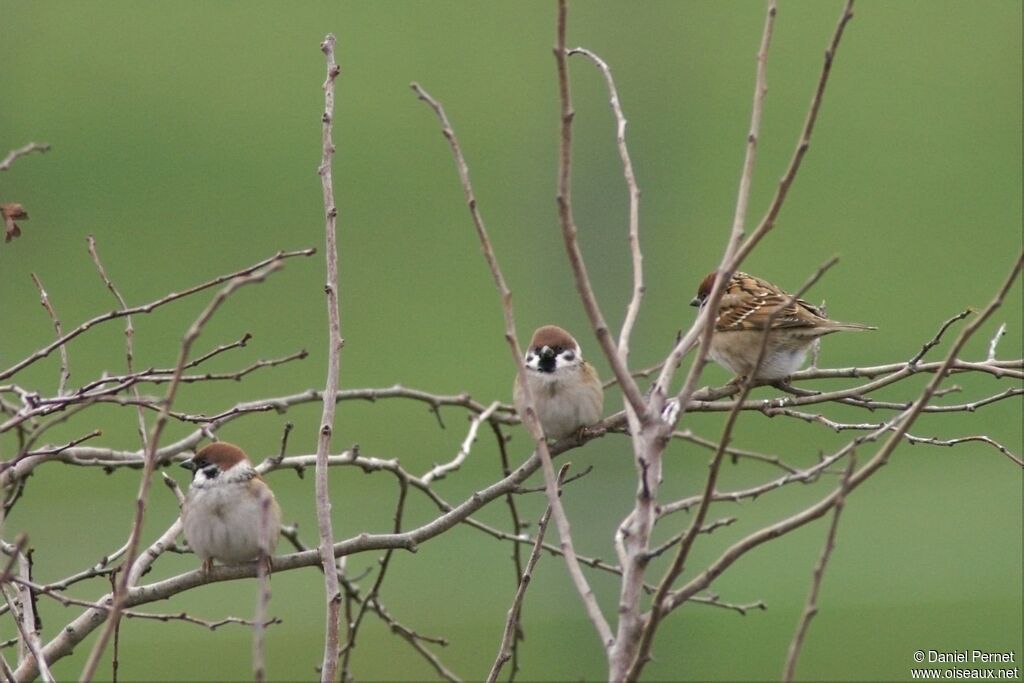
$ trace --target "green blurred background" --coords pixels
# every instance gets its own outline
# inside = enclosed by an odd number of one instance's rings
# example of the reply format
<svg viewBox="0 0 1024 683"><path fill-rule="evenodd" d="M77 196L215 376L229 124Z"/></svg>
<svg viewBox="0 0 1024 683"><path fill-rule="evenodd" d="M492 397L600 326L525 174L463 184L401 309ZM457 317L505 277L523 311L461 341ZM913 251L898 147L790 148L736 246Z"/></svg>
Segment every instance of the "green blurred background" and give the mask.
<svg viewBox="0 0 1024 683"><path fill-rule="evenodd" d="M290 249L323 244L319 164L323 34L336 32L340 65L334 175L339 209L344 388L406 385L438 393L469 392L480 401L509 400L512 373L499 302L476 242L448 150L432 114L407 88L415 79L443 102L464 146L481 208L513 294L521 342L540 324L556 322L577 333L586 354L608 375L575 293L558 231L554 200L558 107L553 58L554 6L547 2L242 3L16 2L0 1L0 152L36 139L54 146L0 175L0 201L21 201L31 214L20 240L0 246L0 366L7 367L53 337L28 273L39 274L67 328L114 306L87 257L85 237L94 233L106 266L132 305ZM867 365L908 359L953 313L987 304L1021 247L1021 6L1020 2L859 2L839 52L813 144L775 230L745 267L792 290L833 254L843 259L808 297L827 300L833 317L878 325L876 334L829 338L821 361L828 365ZM851 497L798 672L804 679L904 679L917 649L1022 651L1022 481L1020 469L984 443L953 447L901 446L888 466ZM638 368L660 359L694 314L686 305L701 276L717 263L731 219L747 129L763 2L664 2L572 4L568 43L590 47L612 64L629 124L629 143L641 189L647 296L632 345ZM827 525L820 521L749 554L712 585L725 601L769 605L746 616L694 604L672 615L656 644L649 680L778 678ZM405 625L450 640L439 656L469 680L487 675L515 586L509 547L463 526L395 560L381 599ZM204 331L198 351L253 333L252 343L212 364L221 372L308 347L310 358L230 383L184 386L178 407L212 414L241 401L322 387L326 344L322 253L236 295ZM119 546L127 534L139 473L39 467L2 534L29 533L40 582L61 578ZM571 67L576 110L574 201L582 243L606 316L618 328L629 292L625 192L604 84L591 64L574 58ZM759 220L792 151L841 3L781 2L769 67L769 90L749 219ZM544 557L525 602L524 679L602 679L605 661L559 558ZM223 679L249 676L249 631L133 621L121 627L123 679ZM446 431L420 403L342 403L333 447L400 461L415 474L452 457L465 435L464 411L445 409ZM595 467L564 494L580 553L613 560L612 533L630 506L635 480L627 439L613 435L570 454L575 468ZM322 650L322 578L312 569L275 574L268 662L271 678L312 678ZM389 529L396 487L387 474L331 472L336 537ZM823 482L743 504L716 504L711 518L740 515L739 523L697 542L688 576L736 540L815 501L828 490ZM748 414L740 422L734 444L779 454L803 467L850 438L818 426ZM276 451L285 421L295 422L290 453L315 452L318 405L234 421L219 434L260 459ZM353 670L360 679L430 679L434 673L407 645L368 615ZM1021 454L1020 401L1007 401L957 416L925 416L912 431L923 436L989 435ZM136 319L138 367L172 365L182 333L209 298L200 296ZM204 587L150 608L211 618L251 615L256 585L248 581ZM122 326L99 327L70 345L72 386L124 367ZM102 426L108 447L138 448L133 410L94 407L50 434L55 444ZM437 487L453 503L500 476L496 447L486 434L461 471ZM281 472L270 477L289 521L298 521L308 543L316 539L312 479ZM674 443L668 454L664 499L695 493L706 470L707 452ZM999 322L1009 323L1000 356L1022 357L1020 284L964 355L979 359ZM157 486L143 539L152 542L177 513L171 496ZM747 462L725 468L719 489L730 490L775 476L770 468ZM959 404L1012 386L986 376L955 379L964 390L939 401ZM59 365L53 357L18 376L23 385L54 392ZM45 601L45 640L80 611ZM148 579L164 578L196 566L193 556L163 557ZM59 679L76 678L95 637L54 667ZM590 575L607 614L614 615L618 584L607 575ZM695 415L687 425L710 439L720 433L721 415ZM424 523L435 513L423 497L411 493L407 524ZM874 422L886 416L826 406L833 419ZM924 383L916 377L881 396L908 400ZM496 503L479 517L507 529L507 509ZM526 458L529 442L518 427L510 448L516 462ZM537 494L522 500L527 519L538 519L544 500ZM107 587L98 579L71 592L95 600ZM354 573L377 566L375 553L349 559ZM659 530L664 538L688 521L678 516ZM721 384L729 374L714 366L705 381ZM167 442L191 431L174 423ZM10 457L14 443L0 440L0 456ZM612 392L606 410L622 407Z"/></svg>

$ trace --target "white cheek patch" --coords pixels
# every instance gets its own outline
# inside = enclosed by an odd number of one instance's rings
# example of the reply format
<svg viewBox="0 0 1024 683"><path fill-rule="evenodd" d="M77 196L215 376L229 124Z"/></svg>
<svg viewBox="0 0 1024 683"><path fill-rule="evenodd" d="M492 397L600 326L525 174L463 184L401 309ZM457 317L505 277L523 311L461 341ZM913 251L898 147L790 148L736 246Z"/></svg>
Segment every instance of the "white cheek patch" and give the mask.
<svg viewBox="0 0 1024 683"><path fill-rule="evenodd" d="M531 351L527 353L525 361L526 368L527 367L534 370L538 370L538 356Z"/></svg>
<svg viewBox="0 0 1024 683"><path fill-rule="evenodd" d="M561 352L556 358L556 368L575 367L580 363L580 351L578 346L573 349L567 349Z"/></svg>

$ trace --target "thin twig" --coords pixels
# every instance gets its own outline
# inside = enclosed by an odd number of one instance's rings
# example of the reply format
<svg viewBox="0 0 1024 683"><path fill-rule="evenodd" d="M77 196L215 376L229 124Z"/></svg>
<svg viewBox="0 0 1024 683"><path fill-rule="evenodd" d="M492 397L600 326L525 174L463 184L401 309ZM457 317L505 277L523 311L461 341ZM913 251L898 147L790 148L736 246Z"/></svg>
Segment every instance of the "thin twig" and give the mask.
<svg viewBox="0 0 1024 683"><path fill-rule="evenodd" d="M627 680L637 680L648 660L655 635L662 619L667 613L666 600L675 581L681 574L696 538L700 532L713 498L722 461L743 402L753 387L752 379L766 356L769 333L775 318L780 315L820 279L825 272L837 262L838 258L832 258L818 269L815 274L770 315L761 338L758 356L749 376L742 381L741 393L727 419L716 451L712 459L699 505L690 525L680 541L676 557L660 581L643 628L636 654L626 676Z"/></svg>
<svg viewBox="0 0 1024 683"><path fill-rule="evenodd" d="M116 319L136 314L149 313L162 306L240 277L244 277L263 270L268 266L296 256L309 256L315 254L315 248L288 252L281 251L269 258L232 273L218 276L210 280L178 292L173 292L148 303L122 310L112 311L96 316L73 329L51 343L39 349L15 364L0 372L0 381L9 378L28 366L46 357L56 349L95 326Z"/></svg>
<svg viewBox="0 0 1024 683"><path fill-rule="evenodd" d="M88 235L87 240L88 251L96 267L100 277L117 302L121 310L126 310L128 306L125 300L110 278L99 256L94 235ZM131 315L126 315L125 336L126 366L128 374L134 374L134 327ZM145 450L147 442L146 426L143 407L139 404L136 409L138 424L138 433L143 450ZM140 389L136 385L130 388L132 395L137 401L141 401Z"/></svg>
<svg viewBox="0 0 1024 683"><path fill-rule="evenodd" d="M772 230L804 157L808 151L835 57L846 26L853 17L854 0L846 0L832 37L825 51L822 69L799 139L788 166L778 185L777 192L764 216L758 226L740 246L733 261L727 269L731 273L745 259L767 233Z"/></svg>
<svg viewBox="0 0 1024 683"><path fill-rule="evenodd" d="M55 330L58 339L63 337L62 325L59 318L39 277L33 271L30 275L38 290L40 295L40 303L48 313ZM66 344L61 344L59 348L61 358L59 380L57 391L57 396L63 396L66 392L67 383L70 377L69 359Z"/></svg>
<svg viewBox="0 0 1024 683"><path fill-rule="evenodd" d="M414 650L424 658L440 677L453 683L458 683L461 679L446 667L435 654L426 648L425 644L434 644L443 647L448 646L448 641L442 638L421 634L398 621L384 606L378 598L370 604L370 609L381 619L391 632L405 640ZM345 577L339 561L337 570L340 583L348 598L358 604L362 604L366 602L352 580ZM309 549L298 536L296 527L284 527L281 534L290 542L296 550L303 552Z"/></svg>
<svg viewBox="0 0 1024 683"><path fill-rule="evenodd" d="M281 259L273 260L264 268L232 280L220 290L187 330L181 343L173 380L170 384L148 441L143 471L136 500L136 506L123 567L131 567L135 560L145 515L152 478L156 465L156 448L161 434L169 419L170 410L180 383L180 377L192 347L205 325L224 302L238 289L248 284L262 282L268 275L281 268ZM94 676L103 652L119 622L120 613L124 609L131 571L121 571L114 593L113 605L106 620L106 624L91 653L79 679L87 683Z"/></svg>
<svg viewBox="0 0 1024 683"><path fill-rule="evenodd" d="M30 154L34 152L39 152L44 153L50 150L51 146L45 143L38 143L30 142L22 147L11 151L6 156L0 163L0 172L9 170L13 163L19 158Z"/></svg>
<svg viewBox="0 0 1024 683"><path fill-rule="evenodd" d="M604 354L608 361L626 399L639 417L645 414L646 402L637 384L631 376L625 361L616 345L596 299L577 238L578 231L573 214L571 188L572 121L575 115L571 99L568 72L568 53L565 40L567 8L565 0L559 0L554 51L557 68L561 111L558 184L556 197L563 240L578 292L589 320ZM636 287L633 295L638 296Z"/></svg>
<svg viewBox="0 0 1024 683"><path fill-rule="evenodd" d="M426 484L443 478L449 473L458 469L469 455L473 443L476 439L478 430L481 423L489 418L500 405L500 402L495 401L490 404L485 411L473 417L467 435L455 457L449 462L436 465L420 478Z"/></svg>
<svg viewBox="0 0 1024 683"><path fill-rule="evenodd" d="M639 238L639 209L640 193L626 142L626 133L627 121L622 110L620 98L609 65L595 53L583 47L578 47L568 51L568 55L581 55L593 62L603 75L609 94L609 101L616 123L616 144L623 167L623 174L629 196L629 219L628 236L632 261L633 283L631 299L629 301L617 344L619 355L624 365L628 361L630 337L638 315L645 290L642 265L643 259Z"/></svg>
<svg viewBox="0 0 1024 683"><path fill-rule="evenodd" d="M908 366L915 366L931 348L933 348L939 344L944 334L954 323L967 317L971 313L971 309L967 309L945 321L934 336L927 342L922 347L908 362Z"/></svg>
<svg viewBox="0 0 1024 683"><path fill-rule="evenodd" d="M538 529L531 553L527 561L526 567L521 575L513 601L508 611L504 630L497 656L486 679L487 683L494 683L504 665L509 661L520 629L520 621L521 611L526 592L532 579L533 572L540 557L543 542L552 508L548 506L538 523ZM559 469L558 480L560 487L569 467L568 462Z"/></svg>
<svg viewBox="0 0 1024 683"><path fill-rule="evenodd" d="M349 635L344 650L341 680L346 681L351 680L349 669L350 655L355 646L359 628L368 608L376 604L377 599L393 555L394 549L388 549L380 561L380 566L375 580L370 590L366 595L355 618L350 622ZM408 481L401 477L397 477L399 488L399 495L395 510L393 532L400 533L401 531L406 499L408 491Z"/></svg>
<svg viewBox="0 0 1024 683"><path fill-rule="evenodd" d="M988 362L992 362L996 360L996 354L998 342L1006 332L1007 326L1005 322L1000 325L995 334L992 338L989 344L987 359Z"/></svg>
<svg viewBox="0 0 1024 683"><path fill-rule="evenodd" d="M611 630L581 569L575 554L569 523L559 498L549 448L537 416L534 400L527 381L525 365L517 337L510 293L503 276L477 205L468 170L460 145L441 104L414 82L411 87L420 99L427 103L435 113L441 123L442 133L451 146L458 172L477 235L500 297L505 320L505 336L517 368L517 380L523 388L523 422L536 446L535 454L539 459L544 475L548 500L553 510L568 570L604 648L609 648L613 638Z"/></svg>
<svg viewBox="0 0 1024 683"><path fill-rule="evenodd" d="M26 610L30 609L30 604L24 605L22 611L17 610L15 603L8 595L6 588L0 590L13 617L19 633L31 657L19 663L19 670L29 660L33 661L36 665L39 677L46 683L54 683L55 680L49 668L45 658L39 646L38 637L36 633L24 623Z"/></svg>
<svg viewBox="0 0 1024 683"><path fill-rule="evenodd" d="M986 308L973 320L966 325L952 345L941 367L911 406L894 419L898 426L889 438L869 461L850 477L848 492L855 489L888 462L890 456L945 378L950 367L961 350L977 330L1002 304L1007 293L1019 276L1024 262L1024 253L1020 253L1013 265L1008 276ZM839 494L838 488L817 503L786 519L757 531L734 544L703 571L671 595L669 601L669 610L675 609L696 593L703 590L735 561L760 544L790 532L827 513L834 505Z"/></svg>
<svg viewBox="0 0 1024 683"><path fill-rule="evenodd" d="M502 476L508 477L511 473L507 444L508 440L497 422L491 421L490 424L496 440L500 456ZM505 497L509 511L512 524L513 534L517 536L528 527L521 520L516 501L516 492L509 492ZM515 636L510 645L510 670L509 680L513 681L519 670L519 642L524 636L521 624L518 624ZM523 573L522 543L513 543L511 556L517 585Z"/></svg>
<svg viewBox="0 0 1024 683"><path fill-rule="evenodd" d="M811 621L818 612L817 602L822 581L830 558L836 543L836 536L840 517L850 485L850 480L856 465L856 454L852 451L833 509L832 519L820 557L814 568L811 587L808 597L789 648L782 678L786 682L793 681L796 663Z"/></svg>
<svg viewBox="0 0 1024 683"><path fill-rule="evenodd" d="M663 444L662 432L673 429L687 406L703 368L715 323L712 315L723 292L726 278L717 277L708 302L687 334L682 336L667 358L650 395L650 412L662 415L670 379L685 353L702 337L702 343L676 400L677 409L667 423L659 426L659 432L648 437L646 447L641 450L639 442L634 440L640 479L640 485L633 511L620 526L617 542L624 573L619 602L620 619L615 648L610 657L610 674L613 679L637 680L644 663L659 616L658 603L667 589L661 584L646 622L641 616L640 600L653 526L657 518L656 508L657 486L661 479ZM766 77L767 58L773 32L776 9L774 0L769 0L759 49L750 125L732 227L719 271L726 272L725 264L730 262L742 238L751 188L764 101L767 90ZM703 520L695 520L691 530L681 542L679 553L684 557ZM716 456L713 473L721 456Z"/></svg>
<svg viewBox="0 0 1024 683"><path fill-rule="evenodd" d="M941 446L951 447L958 444L970 442L979 442L987 444L998 450L1018 466L1024 467L1024 461L1005 446L991 438L984 435L979 435L960 437L950 439L942 440L934 438L916 437L907 433L905 436L910 444L920 443Z"/></svg>

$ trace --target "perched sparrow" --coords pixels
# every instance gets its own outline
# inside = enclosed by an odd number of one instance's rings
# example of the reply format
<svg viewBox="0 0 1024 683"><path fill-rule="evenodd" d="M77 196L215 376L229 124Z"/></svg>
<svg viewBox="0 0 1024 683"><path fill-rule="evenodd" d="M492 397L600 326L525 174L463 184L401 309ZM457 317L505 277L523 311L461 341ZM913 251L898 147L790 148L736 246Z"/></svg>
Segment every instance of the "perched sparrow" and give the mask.
<svg viewBox="0 0 1024 683"><path fill-rule="evenodd" d="M845 323L829 320L819 309L800 299L790 300L790 295L765 280L737 271L726 286L718 308L709 354L712 359L742 377L751 375L759 355L763 337L767 333L767 344L761 364L754 376L754 380L771 381L787 377L800 368L808 351L817 338L834 332L874 330L878 328L854 323ZM703 308L714 284L716 272L712 272L704 278L691 305Z"/></svg>
<svg viewBox="0 0 1024 683"><path fill-rule="evenodd" d="M235 564L259 559L268 565L280 532L281 512L272 491L256 471L243 451L235 445L219 442L206 446L180 465L195 474L182 509L183 534L194 553L202 560L203 571L210 571L214 559L225 564Z"/></svg>
<svg viewBox="0 0 1024 683"><path fill-rule="evenodd" d="M603 401L603 388L594 368L582 358L579 345L569 333L556 326L545 326L536 330L525 356L527 379L535 404L536 411L546 437L558 440L574 433L582 427L596 422L602 417ZM517 379L514 385L514 402L521 415L524 406L521 386Z"/></svg>

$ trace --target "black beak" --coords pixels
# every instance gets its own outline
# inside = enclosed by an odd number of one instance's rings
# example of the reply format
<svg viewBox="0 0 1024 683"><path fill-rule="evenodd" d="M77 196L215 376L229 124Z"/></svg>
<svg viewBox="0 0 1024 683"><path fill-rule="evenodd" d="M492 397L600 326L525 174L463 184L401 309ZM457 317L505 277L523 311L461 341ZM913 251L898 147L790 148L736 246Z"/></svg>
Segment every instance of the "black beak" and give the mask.
<svg viewBox="0 0 1024 683"><path fill-rule="evenodd" d="M556 365L556 354L554 350L546 346L540 350L538 368L541 372L550 373L554 372Z"/></svg>
<svg viewBox="0 0 1024 683"><path fill-rule="evenodd" d="M701 304L699 297L695 297L690 301L689 305L695 307L699 307Z"/></svg>
<svg viewBox="0 0 1024 683"><path fill-rule="evenodd" d="M180 465L181 467L186 469L194 473L196 470L196 463L191 459L183 461Z"/></svg>

